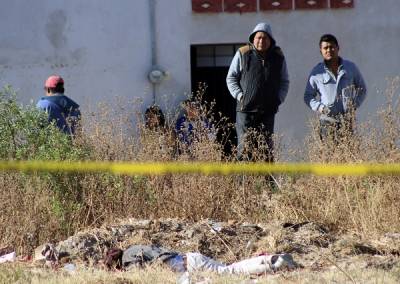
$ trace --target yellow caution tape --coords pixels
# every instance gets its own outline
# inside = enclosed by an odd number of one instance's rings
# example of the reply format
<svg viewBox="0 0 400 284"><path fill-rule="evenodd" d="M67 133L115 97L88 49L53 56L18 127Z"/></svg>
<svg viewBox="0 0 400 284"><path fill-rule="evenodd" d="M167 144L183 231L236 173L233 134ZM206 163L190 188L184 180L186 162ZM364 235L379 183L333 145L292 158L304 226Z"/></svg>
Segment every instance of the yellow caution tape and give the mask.
<svg viewBox="0 0 400 284"><path fill-rule="evenodd" d="M298 174L311 174L323 176L331 176L346 175L350 176L377 175L400 175L400 164L380 164L376 163L366 164L332 164L310 163L236 163L210 162L134 162L130 163L126 162L111 162L89 161L74 162L70 161L0 161L0 171L7 171L39 172L78 172L83 173L92 172L106 172L114 174L135 175L150 175L177 174L193 174L195 173L209 175L213 174L218 175L243 174L255 175L273 173Z"/></svg>

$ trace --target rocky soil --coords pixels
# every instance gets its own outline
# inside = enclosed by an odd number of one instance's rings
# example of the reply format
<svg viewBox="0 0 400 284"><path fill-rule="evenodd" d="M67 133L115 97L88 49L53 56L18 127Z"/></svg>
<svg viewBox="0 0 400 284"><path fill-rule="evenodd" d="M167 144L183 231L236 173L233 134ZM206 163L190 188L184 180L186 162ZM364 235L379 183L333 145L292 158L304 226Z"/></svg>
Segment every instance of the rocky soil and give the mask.
<svg viewBox="0 0 400 284"><path fill-rule="evenodd" d="M313 271L319 271L334 268L344 271L350 269L376 268L389 270L400 265L400 233L388 233L373 239L364 239L354 234L339 235L316 223L308 222L297 224L254 224L234 222L217 222L210 220L206 220L196 223L173 219L153 220L141 220L130 219L121 221L116 224L79 233L65 240L58 243L56 247L61 255L68 255L68 261L87 262L95 265L100 262L108 248L116 247L124 249L133 244L155 244L181 252L195 251L228 263L246 258L260 252L276 253L281 252L291 253L301 268ZM35 255L39 254L41 247L36 248Z"/></svg>

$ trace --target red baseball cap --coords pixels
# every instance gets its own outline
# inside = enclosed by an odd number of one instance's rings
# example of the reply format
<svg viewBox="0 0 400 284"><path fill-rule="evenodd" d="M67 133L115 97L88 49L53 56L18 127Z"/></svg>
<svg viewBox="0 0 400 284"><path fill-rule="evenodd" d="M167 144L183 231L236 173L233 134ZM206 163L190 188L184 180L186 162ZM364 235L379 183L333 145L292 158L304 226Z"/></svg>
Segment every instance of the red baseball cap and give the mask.
<svg viewBox="0 0 400 284"><path fill-rule="evenodd" d="M64 80L60 76L56 75L49 76L45 83L45 87L48 88L54 88L58 85L56 84L64 84Z"/></svg>

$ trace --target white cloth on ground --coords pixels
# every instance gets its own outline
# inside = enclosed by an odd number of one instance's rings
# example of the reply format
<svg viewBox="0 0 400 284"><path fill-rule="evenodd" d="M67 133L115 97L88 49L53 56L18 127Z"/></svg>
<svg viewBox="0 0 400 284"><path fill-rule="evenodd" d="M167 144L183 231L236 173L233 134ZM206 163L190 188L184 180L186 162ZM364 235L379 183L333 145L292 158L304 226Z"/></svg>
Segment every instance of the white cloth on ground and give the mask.
<svg viewBox="0 0 400 284"><path fill-rule="evenodd" d="M186 253L187 265L187 271L190 272L201 270L207 270L216 272L220 274L260 274L268 272L273 272L280 269L285 268L294 268L295 266L292 256L289 254L262 255L247 259L227 265L223 263L214 260L199 253Z"/></svg>

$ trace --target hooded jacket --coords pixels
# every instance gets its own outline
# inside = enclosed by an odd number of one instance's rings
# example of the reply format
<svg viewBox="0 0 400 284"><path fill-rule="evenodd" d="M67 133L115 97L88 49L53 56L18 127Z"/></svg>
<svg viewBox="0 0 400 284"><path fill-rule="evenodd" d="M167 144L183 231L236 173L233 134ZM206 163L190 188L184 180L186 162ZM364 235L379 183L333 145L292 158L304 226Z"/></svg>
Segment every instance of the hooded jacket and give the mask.
<svg viewBox="0 0 400 284"><path fill-rule="evenodd" d="M79 105L71 99L63 94L58 93L51 96L45 96L40 99L37 104L37 108L47 112L49 122L55 121L57 127L62 131L67 134L72 135L74 134L81 114L79 109Z"/></svg>
<svg viewBox="0 0 400 284"><path fill-rule="evenodd" d="M269 25L265 23L261 23L257 25L249 36L249 43L238 50L233 59L226 79L228 88L231 94L237 101L237 111L248 112L256 112L260 111L276 113L280 104L285 100L289 86L289 80L285 58L280 48L277 46ZM271 44L264 59L258 52L253 45L254 35L261 31L267 33L271 40Z"/></svg>

